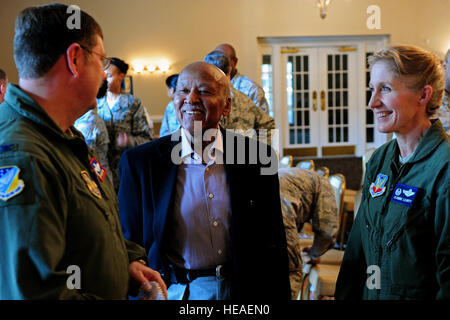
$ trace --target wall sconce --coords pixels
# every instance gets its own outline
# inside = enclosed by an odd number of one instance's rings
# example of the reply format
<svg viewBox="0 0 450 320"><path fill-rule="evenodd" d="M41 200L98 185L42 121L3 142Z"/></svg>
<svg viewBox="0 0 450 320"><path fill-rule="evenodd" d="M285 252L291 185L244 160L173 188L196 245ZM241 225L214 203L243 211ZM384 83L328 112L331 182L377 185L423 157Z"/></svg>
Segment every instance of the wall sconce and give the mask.
<svg viewBox="0 0 450 320"><path fill-rule="evenodd" d="M135 63L131 65L131 70L138 74L145 73L152 73L160 71L162 73L166 73L170 68L170 64L165 62L162 63L157 65L153 64L143 65L145 64L139 63Z"/></svg>
<svg viewBox="0 0 450 320"><path fill-rule="evenodd" d="M326 12L326 11L328 7L331 2L331 0L317 0L317 5L320 9L320 15L322 19L325 19L327 13Z"/></svg>

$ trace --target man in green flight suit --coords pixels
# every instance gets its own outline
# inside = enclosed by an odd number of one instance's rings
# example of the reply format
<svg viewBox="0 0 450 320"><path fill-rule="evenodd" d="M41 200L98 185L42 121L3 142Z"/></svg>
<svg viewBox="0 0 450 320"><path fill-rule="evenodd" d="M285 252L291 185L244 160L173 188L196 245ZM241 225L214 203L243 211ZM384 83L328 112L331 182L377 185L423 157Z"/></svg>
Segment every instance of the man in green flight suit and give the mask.
<svg viewBox="0 0 450 320"><path fill-rule="evenodd" d="M106 77L104 67L108 64L103 45L103 35L100 27L92 17L80 10L74 13L67 5L53 4L24 9L17 17L14 42L14 56L19 75L19 85L11 85L1 106L0 127L0 299L124 299L142 283L152 280L157 281L166 293L166 287L158 272L146 267L146 254L143 248L131 242L124 240L118 216L118 202L109 179L105 179L105 170L81 135L73 126L74 121L96 105L96 95ZM73 14L79 14L79 26L70 26L69 19Z"/></svg>

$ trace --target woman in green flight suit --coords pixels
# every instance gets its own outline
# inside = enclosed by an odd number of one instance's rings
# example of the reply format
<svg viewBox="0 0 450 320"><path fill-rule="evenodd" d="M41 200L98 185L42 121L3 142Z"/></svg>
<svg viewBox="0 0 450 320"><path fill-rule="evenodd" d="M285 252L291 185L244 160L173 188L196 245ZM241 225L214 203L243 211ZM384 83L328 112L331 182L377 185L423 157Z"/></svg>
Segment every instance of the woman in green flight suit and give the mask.
<svg viewBox="0 0 450 320"><path fill-rule="evenodd" d="M377 52L369 58L371 74L370 85L372 95L369 105L377 119L377 129L384 133L395 133L396 138L379 148L368 162L360 207L350 236L337 282L335 295L336 299L450 299L450 238L449 193L450 179L449 175L450 141L439 120L430 120L440 104L444 89L444 74L438 58L421 48L410 46L395 46Z"/></svg>

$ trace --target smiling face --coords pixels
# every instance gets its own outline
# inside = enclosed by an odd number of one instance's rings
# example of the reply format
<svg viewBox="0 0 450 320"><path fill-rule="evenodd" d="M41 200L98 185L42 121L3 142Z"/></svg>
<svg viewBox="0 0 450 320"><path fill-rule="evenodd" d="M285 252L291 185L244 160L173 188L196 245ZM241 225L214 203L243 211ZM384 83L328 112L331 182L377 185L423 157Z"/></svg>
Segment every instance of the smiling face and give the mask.
<svg viewBox="0 0 450 320"><path fill-rule="evenodd" d="M175 109L179 123L194 136L194 125L195 121L201 121L202 132L213 128L217 128L221 117L229 114L230 110L231 100L228 95L229 89L229 82L225 75L216 67L204 62L197 62L186 67L180 74L174 98Z"/></svg>
<svg viewBox="0 0 450 320"><path fill-rule="evenodd" d="M384 60L380 60L374 64L371 70L371 77L369 86L372 92L372 94L369 106L372 110L377 120L377 128L379 132L386 133L396 132L398 134L405 134L411 131L424 119L428 119L424 107L419 104L421 97L421 93L408 87L407 79L397 76L393 71L391 63Z"/></svg>

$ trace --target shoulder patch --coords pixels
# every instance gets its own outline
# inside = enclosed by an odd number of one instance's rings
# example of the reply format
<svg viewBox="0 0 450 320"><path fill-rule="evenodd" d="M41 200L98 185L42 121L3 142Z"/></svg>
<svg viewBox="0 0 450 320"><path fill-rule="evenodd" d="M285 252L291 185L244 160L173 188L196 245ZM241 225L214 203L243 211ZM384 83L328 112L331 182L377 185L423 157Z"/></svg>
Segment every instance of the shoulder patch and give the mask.
<svg viewBox="0 0 450 320"><path fill-rule="evenodd" d="M5 167L0 167L0 200L6 201L11 198L19 194L23 190L25 185L23 181L19 179L19 175L20 169L16 166L7 166Z"/></svg>

